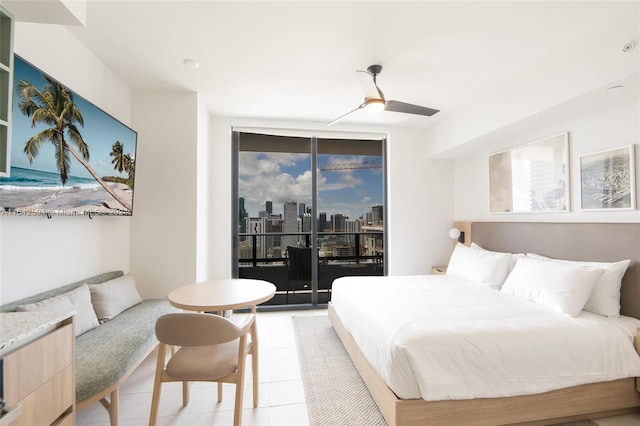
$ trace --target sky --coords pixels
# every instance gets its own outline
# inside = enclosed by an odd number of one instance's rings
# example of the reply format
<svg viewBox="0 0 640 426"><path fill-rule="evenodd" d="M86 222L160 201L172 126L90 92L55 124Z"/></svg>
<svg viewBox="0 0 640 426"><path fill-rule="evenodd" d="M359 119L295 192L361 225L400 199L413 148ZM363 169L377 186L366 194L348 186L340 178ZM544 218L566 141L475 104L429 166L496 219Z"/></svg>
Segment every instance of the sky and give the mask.
<svg viewBox="0 0 640 426"><path fill-rule="evenodd" d="M239 196L245 198L245 208L251 217L256 217L261 210L266 210L265 201L269 200L273 202L273 214L283 213L283 204L288 201L302 202L311 207L311 154L241 152L239 156ZM320 171L318 182L318 212L327 212L327 217L336 213L341 213L355 219L370 211L372 205L383 204L383 191L382 168L374 169L355 169L335 171ZM319 167L329 164L367 162L381 159L381 157L332 155L318 155L317 163Z"/></svg>
<svg viewBox="0 0 640 426"><path fill-rule="evenodd" d="M127 177L127 173L118 173L112 166L110 153L115 142L120 141L123 145L125 153L135 159L137 133L81 97L74 93L74 101L80 110L84 120L84 127L78 126L80 133L89 147L90 158L89 165L101 176L116 176ZM31 119L22 113L17 106L21 98L14 92L13 97L13 103L11 161L12 166L51 172L57 172L53 146L50 142L45 142L31 165L23 151L26 143L29 139L47 126L39 125L35 128L31 128ZM14 66L14 89L19 80L26 80L42 91L46 83L42 72L15 55ZM70 176L91 177L87 170L76 159L72 157Z"/></svg>

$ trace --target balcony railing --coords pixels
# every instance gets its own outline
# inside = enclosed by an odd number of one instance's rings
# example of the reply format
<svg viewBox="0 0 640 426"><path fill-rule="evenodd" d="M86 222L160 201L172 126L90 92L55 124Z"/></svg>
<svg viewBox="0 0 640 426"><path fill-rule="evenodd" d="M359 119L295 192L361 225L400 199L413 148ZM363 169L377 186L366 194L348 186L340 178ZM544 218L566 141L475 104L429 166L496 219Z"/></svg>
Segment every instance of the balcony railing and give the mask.
<svg viewBox="0 0 640 426"><path fill-rule="evenodd" d="M333 280L342 276L363 275L384 275L383 231L367 231L365 232L318 232L318 303L326 303L330 298L330 291ZM239 262L239 278L264 279L275 284L277 288L276 297L269 303L279 305L284 304L311 303L310 286L308 291L296 292L293 296L288 278L285 252L287 246L311 247L311 233L240 233Z"/></svg>

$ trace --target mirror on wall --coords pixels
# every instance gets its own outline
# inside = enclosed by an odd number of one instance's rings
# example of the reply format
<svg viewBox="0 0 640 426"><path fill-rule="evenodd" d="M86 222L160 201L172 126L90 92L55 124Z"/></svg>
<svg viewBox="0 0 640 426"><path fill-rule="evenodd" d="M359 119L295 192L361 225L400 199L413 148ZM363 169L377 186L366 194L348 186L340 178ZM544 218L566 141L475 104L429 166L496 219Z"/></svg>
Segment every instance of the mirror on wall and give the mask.
<svg viewBox="0 0 640 426"><path fill-rule="evenodd" d="M490 213L560 212L569 212L568 153L568 133L562 133L540 140L490 155L489 160L490 186Z"/></svg>

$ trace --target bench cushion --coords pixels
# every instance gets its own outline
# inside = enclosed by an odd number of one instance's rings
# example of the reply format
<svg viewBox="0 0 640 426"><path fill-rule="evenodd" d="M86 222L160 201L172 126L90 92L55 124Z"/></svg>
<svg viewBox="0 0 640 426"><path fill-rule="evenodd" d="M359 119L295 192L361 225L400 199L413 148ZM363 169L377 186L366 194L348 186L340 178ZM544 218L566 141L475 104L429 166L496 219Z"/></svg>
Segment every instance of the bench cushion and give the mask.
<svg viewBox="0 0 640 426"><path fill-rule="evenodd" d="M104 391L117 382L134 366L141 362L144 355L158 343L155 334L155 323L157 318L167 313L181 312L170 305L166 299L160 300L146 300L124 311L109 321L81 335L76 338L76 402L80 403Z"/></svg>
<svg viewBox="0 0 640 426"><path fill-rule="evenodd" d="M92 284L88 286L91 294L91 303L101 324L113 318L125 310L143 301L137 290L134 278L130 273L125 275L99 284Z"/></svg>
<svg viewBox="0 0 640 426"><path fill-rule="evenodd" d="M79 287L84 284L95 284L107 281L118 277L123 276L123 271L112 271L84 279L80 281L55 288L51 290L8 303L0 306L0 312L15 312L18 305L22 305L34 303L54 296L68 292Z"/></svg>
<svg viewBox="0 0 640 426"><path fill-rule="evenodd" d="M91 301L91 297L88 285L84 284L79 287L71 291L48 298L34 303L23 305L17 305L16 312L49 311L55 311L64 312L75 311L75 337L76 337L98 326L99 323Z"/></svg>

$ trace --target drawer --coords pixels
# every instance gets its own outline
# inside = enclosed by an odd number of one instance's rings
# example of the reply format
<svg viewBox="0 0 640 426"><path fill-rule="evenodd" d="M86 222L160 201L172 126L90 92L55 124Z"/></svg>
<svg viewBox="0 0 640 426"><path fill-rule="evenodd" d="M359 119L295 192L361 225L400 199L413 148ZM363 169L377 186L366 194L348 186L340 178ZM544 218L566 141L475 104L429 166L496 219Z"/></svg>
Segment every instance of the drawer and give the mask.
<svg viewBox="0 0 640 426"><path fill-rule="evenodd" d="M10 426L27 426L50 425L66 411L68 411L67 417L70 417L73 421L75 413L72 410L75 399L75 395L73 383L74 379L74 373L72 365L68 367L48 381L36 390L17 403L22 408L22 413ZM68 419L64 418L62 425Z"/></svg>
<svg viewBox="0 0 640 426"><path fill-rule="evenodd" d="M73 324L68 324L10 353L4 357L4 398L7 406L12 406L73 363L74 343Z"/></svg>
<svg viewBox="0 0 640 426"><path fill-rule="evenodd" d="M75 412L69 412L69 413L61 418L54 424L51 426L76 426L75 417Z"/></svg>

